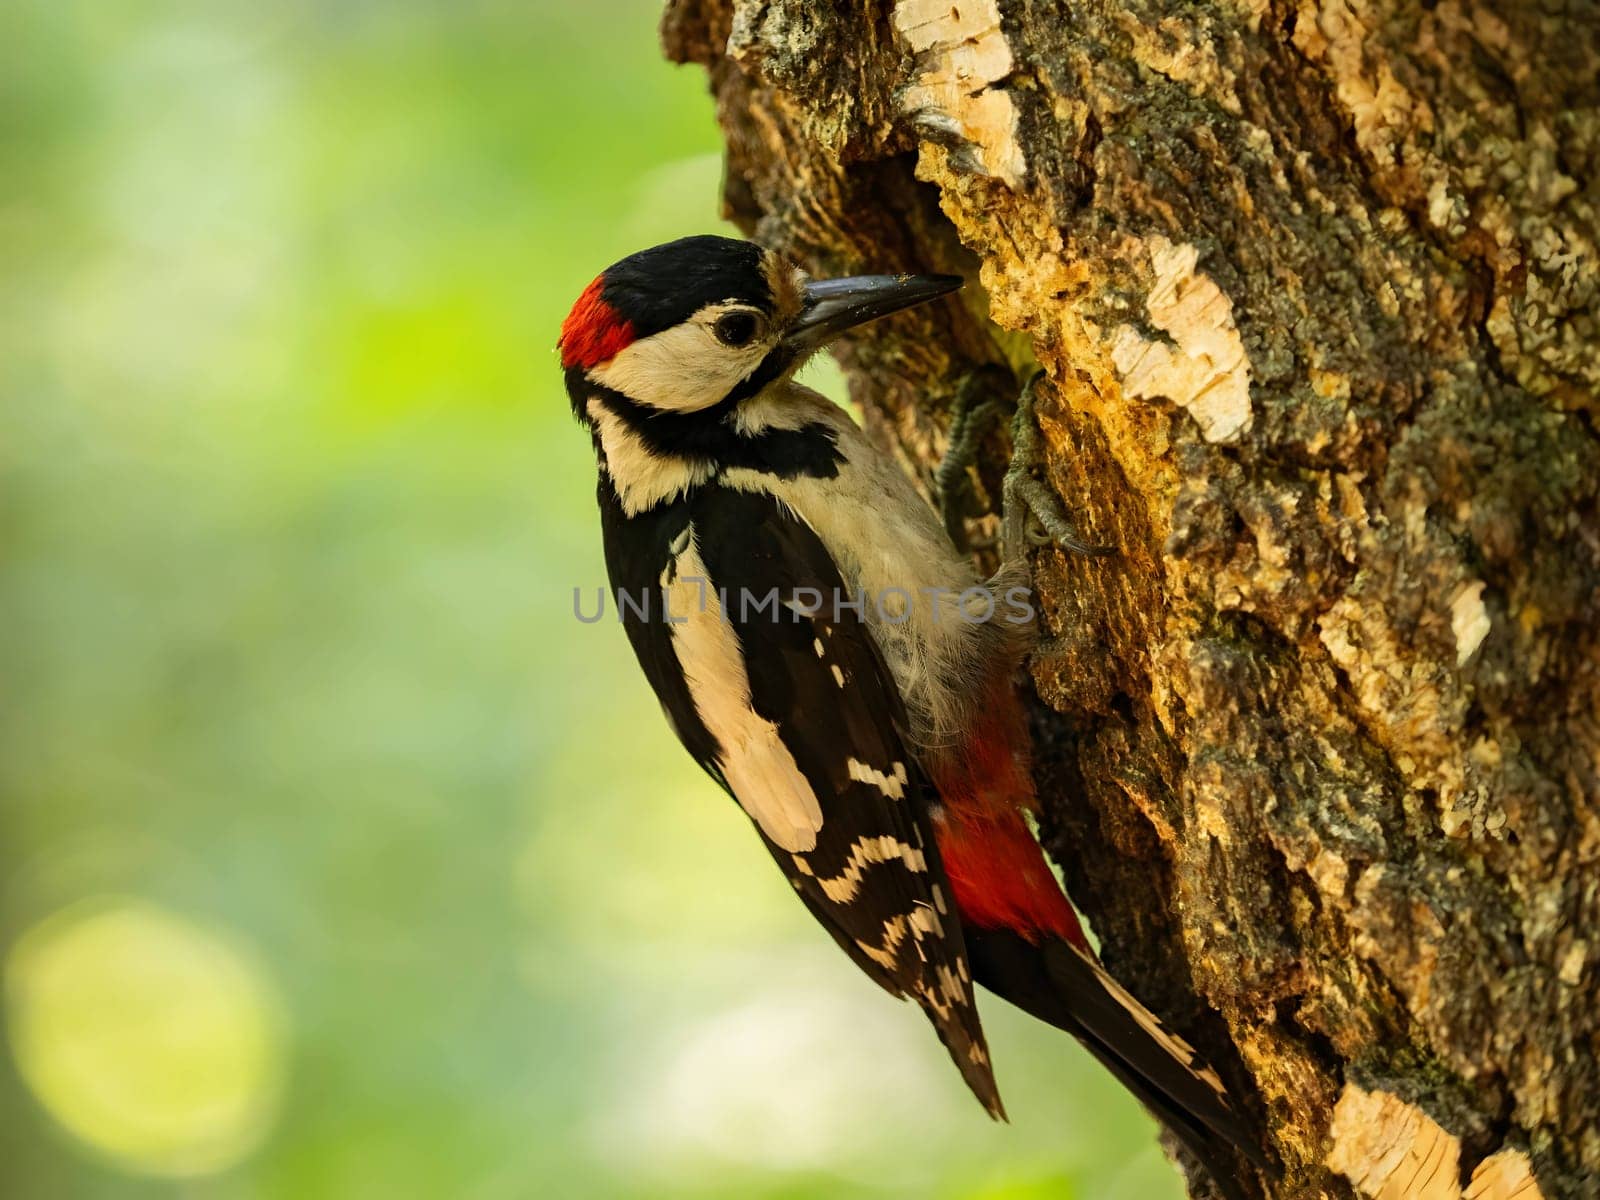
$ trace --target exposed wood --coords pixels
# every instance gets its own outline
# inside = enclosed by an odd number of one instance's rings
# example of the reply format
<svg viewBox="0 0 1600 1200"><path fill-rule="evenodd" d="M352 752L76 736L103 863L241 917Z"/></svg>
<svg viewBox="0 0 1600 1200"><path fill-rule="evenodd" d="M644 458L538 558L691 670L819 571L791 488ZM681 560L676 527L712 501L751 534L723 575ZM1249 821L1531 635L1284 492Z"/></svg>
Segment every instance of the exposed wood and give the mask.
<svg viewBox="0 0 1600 1200"><path fill-rule="evenodd" d="M1600 1195L1600 479L1600 4L1156 2L689 0L669 5L663 31L670 55L707 66L728 144L727 204L734 221L815 271L960 270L975 280L963 302L907 314L842 351L871 428L929 479L958 379L983 361L1050 372L1041 418L1058 489L1087 537L1121 549L1106 561L1040 554L1036 574L1052 639L1033 665L1046 835L1115 972L1249 1093L1264 1141L1286 1167L1280 1197L1400 1194L1338 1132L1364 1095L1455 1156L1440 1195L1511 1196L1579 1197ZM992 493L1006 448L996 435L982 477Z"/></svg>
<svg viewBox="0 0 1600 1200"><path fill-rule="evenodd" d="M1326 1164L1352 1182L1362 1194L1378 1200L1541 1200L1542 1195L1524 1152L1504 1149L1480 1161L1463 1187L1461 1172L1461 1144L1420 1109L1386 1092L1366 1092L1354 1084L1347 1085L1336 1106Z"/></svg>

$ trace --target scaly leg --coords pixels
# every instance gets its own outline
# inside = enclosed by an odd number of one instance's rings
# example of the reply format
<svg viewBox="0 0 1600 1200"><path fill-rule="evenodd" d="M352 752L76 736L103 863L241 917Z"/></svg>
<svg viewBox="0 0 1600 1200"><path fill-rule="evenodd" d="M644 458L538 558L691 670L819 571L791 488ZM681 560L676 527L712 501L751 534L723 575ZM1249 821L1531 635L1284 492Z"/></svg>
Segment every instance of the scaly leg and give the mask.
<svg viewBox="0 0 1600 1200"><path fill-rule="evenodd" d="M1115 552L1115 548L1086 542L1077 534L1057 496L1034 472L1044 466L1045 457L1035 416L1035 389L1045 373L1041 370L1031 378L1022 390L1013 421L1013 455L1003 484L1004 518L1003 542L1006 561L1024 560L1026 544L1043 545L1053 543L1066 550L1092 557L1106 556Z"/></svg>
<svg viewBox="0 0 1600 1200"><path fill-rule="evenodd" d="M986 364L973 370L960 383L952 408L948 448L933 476L942 519L952 543L964 554L972 548L966 529L966 518L975 515L973 488L969 469L975 465L981 443L989 428L1010 404L1010 398L1016 383L1008 370L994 364Z"/></svg>

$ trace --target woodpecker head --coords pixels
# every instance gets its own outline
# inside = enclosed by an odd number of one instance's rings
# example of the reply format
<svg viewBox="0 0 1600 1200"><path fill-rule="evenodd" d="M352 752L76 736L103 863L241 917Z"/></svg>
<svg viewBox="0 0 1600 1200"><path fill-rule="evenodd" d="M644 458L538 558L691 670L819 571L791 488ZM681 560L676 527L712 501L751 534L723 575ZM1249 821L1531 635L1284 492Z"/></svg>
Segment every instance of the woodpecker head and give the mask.
<svg viewBox="0 0 1600 1200"><path fill-rule="evenodd" d="M780 256L747 241L698 235L638 252L609 267L585 289L564 322L558 344L574 408L579 418L590 422L589 403L596 394L656 425L692 415L719 420L745 400L793 372L809 355L851 327L948 293L962 286L958 276L864 276L815 282Z"/></svg>

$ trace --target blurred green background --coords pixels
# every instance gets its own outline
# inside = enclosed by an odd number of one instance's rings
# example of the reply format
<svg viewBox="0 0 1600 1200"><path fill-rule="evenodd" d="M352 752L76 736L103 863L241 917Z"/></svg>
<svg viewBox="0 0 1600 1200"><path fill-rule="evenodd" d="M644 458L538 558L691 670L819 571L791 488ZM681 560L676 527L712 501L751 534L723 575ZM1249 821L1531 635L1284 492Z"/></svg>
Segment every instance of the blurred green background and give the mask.
<svg viewBox="0 0 1600 1200"><path fill-rule="evenodd" d="M1180 1195L1144 1115L1071 1041L989 1001L986 1013L1012 1125L992 1125L968 1096L920 1015L867 983L804 914L738 814L673 744L615 626L575 622L572 588L602 583L588 444L569 417L551 344L567 304L605 263L645 244L715 227L719 144L701 73L662 62L649 0L289 3L7 0L0 13L0 864L6 1058L0 1085L0 1196L22 1198L788 1197L1139 1198Z"/></svg>

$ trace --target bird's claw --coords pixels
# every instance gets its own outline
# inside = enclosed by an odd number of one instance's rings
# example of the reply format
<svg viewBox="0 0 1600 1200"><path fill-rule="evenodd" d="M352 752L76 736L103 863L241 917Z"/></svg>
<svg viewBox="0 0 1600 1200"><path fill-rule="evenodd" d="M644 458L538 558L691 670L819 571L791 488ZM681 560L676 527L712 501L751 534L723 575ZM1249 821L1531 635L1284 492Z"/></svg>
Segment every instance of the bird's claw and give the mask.
<svg viewBox="0 0 1600 1200"><path fill-rule="evenodd" d="M1025 558L1027 545L1041 546L1053 544L1064 550L1090 557L1102 557L1115 553L1115 548L1085 541L1074 528L1058 496L1033 473L1045 461L1034 412L1036 387L1045 375L1041 370L1031 378L1021 391L1013 421L1013 456L1005 477L1003 494L1005 507L1005 556L1008 560Z"/></svg>
<svg viewBox="0 0 1600 1200"><path fill-rule="evenodd" d="M974 541L967 532L966 523L969 517L978 515L970 469L977 461L979 447L990 426L1001 415L1009 400L1015 382L1009 371L994 364L983 364L962 378L951 408L948 448L933 476L944 527L953 544L963 552L993 544L992 538L981 542Z"/></svg>
<svg viewBox="0 0 1600 1200"><path fill-rule="evenodd" d="M974 498L970 467L974 465L982 439L1012 393L1014 382L1008 370L988 363L969 373L962 381L952 407L948 448L934 475L942 519L952 543L963 552L1000 543L1007 562L1023 558L1028 546L1054 545L1071 552L1096 558L1114 553L1114 548L1085 541L1075 530L1056 494L1033 472L1044 465L1044 455L1034 414L1035 390L1044 373L1039 371L1027 382L1015 404L1012 424L1013 453L1003 484L1003 516L999 536L977 543L966 530L967 517L972 516Z"/></svg>

